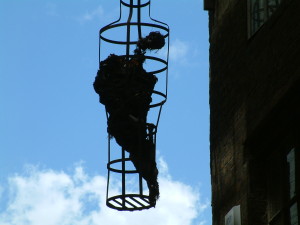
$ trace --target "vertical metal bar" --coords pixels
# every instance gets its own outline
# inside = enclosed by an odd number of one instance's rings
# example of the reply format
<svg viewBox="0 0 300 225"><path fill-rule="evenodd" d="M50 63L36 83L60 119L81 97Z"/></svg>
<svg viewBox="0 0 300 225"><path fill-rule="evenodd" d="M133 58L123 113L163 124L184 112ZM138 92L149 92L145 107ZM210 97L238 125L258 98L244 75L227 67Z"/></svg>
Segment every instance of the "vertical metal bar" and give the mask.
<svg viewBox="0 0 300 225"><path fill-rule="evenodd" d="M148 11L150 19L156 22L166 26L168 29L167 34L165 36L165 40L167 37L167 44L168 42L167 51L168 51L167 54L167 62L166 79L166 89L165 93L166 95L166 99L167 101L168 91L168 74L169 56L170 40L170 33L168 24L165 23L158 20L152 18L151 15L151 0L149 0L150 4L149 5L149 11Z"/></svg>
<svg viewBox="0 0 300 225"><path fill-rule="evenodd" d="M140 195L143 195L143 182L141 174L139 174L139 189Z"/></svg>
<svg viewBox="0 0 300 225"><path fill-rule="evenodd" d="M127 22L127 26L126 43L126 59L129 60L130 50L130 42L131 22L133 11L133 0L130 0L130 10ZM125 154L125 150L126 149L122 148L122 207L125 208L125 203L126 185L126 175Z"/></svg>
<svg viewBox="0 0 300 225"><path fill-rule="evenodd" d="M130 23L132 18L133 10L133 0L130 0L130 9L129 9L130 11L129 16L127 22L127 31L126 46L126 59L129 60L130 50L130 31L131 33L130 25L131 25Z"/></svg>
<svg viewBox="0 0 300 225"><path fill-rule="evenodd" d="M110 161L110 151L111 153L110 148L110 139L108 136L108 161L107 165L108 173L107 184L106 199L106 203L107 203L109 192L110 175L109 165Z"/></svg>
<svg viewBox="0 0 300 225"><path fill-rule="evenodd" d="M141 23L141 6L140 8L141 4L141 0L138 0L138 7L139 5L137 15L137 20L138 26L137 24L138 28L138 39L141 39L142 38Z"/></svg>
<svg viewBox="0 0 300 225"><path fill-rule="evenodd" d="M126 149L122 148L122 205L123 209L125 206L125 202L126 186L126 178L125 173L126 169L125 162L125 150Z"/></svg>
<svg viewBox="0 0 300 225"><path fill-rule="evenodd" d="M154 145L153 160L156 161L156 132L157 126L151 126L149 130L149 139ZM153 138L154 135L154 140Z"/></svg>
<svg viewBox="0 0 300 225"><path fill-rule="evenodd" d="M169 60L169 56L170 40L170 35L168 30L168 36L166 37L168 42L166 43L168 43L167 48L167 60L166 58L167 63L166 78L166 82L165 91L166 99L167 101L168 93L168 78L169 80L168 76L168 72Z"/></svg>
<svg viewBox="0 0 300 225"><path fill-rule="evenodd" d="M143 131L140 125L139 127L138 142L138 153L136 154L140 155L142 151L142 137L141 135ZM142 193L142 177L140 173L139 174L139 191L141 195ZM139 166L141 169L141 160L139 160Z"/></svg>
<svg viewBox="0 0 300 225"><path fill-rule="evenodd" d="M156 129L157 129L159 122L161 114L162 108L163 105L158 106L160 107L159 110L159 111L156 124L155 127L156 125Z"/></svg>
<svg viewBox="0 0 300 225"><path fill-rule="evenodd" d="M99 63L98 61L99 65L99 69L100 69L100 65L101 57L100 52L101 46L100 48L101 43L100 32L99 30L99 46L98 55L98 59Z"/></svg>

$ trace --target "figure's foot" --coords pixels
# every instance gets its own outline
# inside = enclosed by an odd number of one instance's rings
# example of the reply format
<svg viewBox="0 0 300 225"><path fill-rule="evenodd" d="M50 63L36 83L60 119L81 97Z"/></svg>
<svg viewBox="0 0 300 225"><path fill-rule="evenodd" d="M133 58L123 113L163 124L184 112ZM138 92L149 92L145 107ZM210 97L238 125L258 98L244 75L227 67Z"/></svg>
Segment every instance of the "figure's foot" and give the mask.
<svg viewBox="0 0 300 225"><path fill-rule="evenodd" d="M158 201L159 195L159 186L157 182L154 184L152 184L148 185L149 191L149 200L151 205L155 207L156 203L157 199Z"/></svg>

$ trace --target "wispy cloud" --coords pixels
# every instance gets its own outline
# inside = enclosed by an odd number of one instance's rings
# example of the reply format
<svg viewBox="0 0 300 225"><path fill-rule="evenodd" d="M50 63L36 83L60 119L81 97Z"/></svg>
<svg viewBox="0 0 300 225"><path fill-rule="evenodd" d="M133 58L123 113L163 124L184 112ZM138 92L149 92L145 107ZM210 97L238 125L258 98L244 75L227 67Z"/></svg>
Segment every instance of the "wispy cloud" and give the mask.
<svg viewBox="0 0 300 225"><path fill-rule="evenodd" d="M78 17L78 21L81 23L83 23L91 21L97 18L100 18L104 16L104 10L102 6L100 4L98 7L93 10L89 11L88 11L80 16Z"/></svg>
<svg viewBox="0 0 300 225"><path fill-rule="evenodd" d="M57 5L53 3L49 2L48 2L45 7L46 7L46 14L50 16L58 16L57 7Z"/></svg>
<svg viewBox="0 0 300 225"><path fill-rule="evenodd" d="M190 42L176 38L175 39L171 39L169 49L169 71L170 77L174 78L176 80L180 79L183 75L187 75L186 73L186 69L189 68L193 68L198 67L202 64L202 60L200 56L200 53L199 46L193 42ZM165 48L160 51L158 51L158 53L161 57L166 58L167 54L167 49ZM183 69L184 71L180 70Z"/></svg>
<svg viewBox="0 0 300 225"><path fill-rule="evenodd" d="M170 60L172 60L175 62L185 62L187 61L188 53L190 48L188 43L180 40L178 39L176 39L171 43L169 53Z"/></svg>
<svg viewBox="0 0 300 225"><path fill-rule="evenodd" d="M100 175L90 176L86 173L81 165L77 165L72 174L61 171L40 169L32 166L28 171L26 175L16 175L9 178L9 199L6 209L0 213L0 225L56 225L60 224L69 225L108 225L112 224L125 225L150 225L154 224L161 225L192 225L195 220L203 211L208 205L200 201L200 195L199 191L188 185L172 179L168 171L166 162L160 159L161 169L160 183L161 197L158 202L156 208L132 213L128 212L121 212L110 209L105 206L106 178ZM197 221L198 223L202 224L203 221Z"/></svg>
<svg viewBox="0 0 300 225"><path fill-rule="evenodd" d="M175 41L171 40L169 50L169 59L171 63L175 63L177 65L188 65L192 64L193 58L195 55L195 51L197 51L196 49L192 48L188 42L179 39L175 39L173 40ZM159 51L159 53L162 57L166 57L167 51L165 47L162 51Z"/></svg>

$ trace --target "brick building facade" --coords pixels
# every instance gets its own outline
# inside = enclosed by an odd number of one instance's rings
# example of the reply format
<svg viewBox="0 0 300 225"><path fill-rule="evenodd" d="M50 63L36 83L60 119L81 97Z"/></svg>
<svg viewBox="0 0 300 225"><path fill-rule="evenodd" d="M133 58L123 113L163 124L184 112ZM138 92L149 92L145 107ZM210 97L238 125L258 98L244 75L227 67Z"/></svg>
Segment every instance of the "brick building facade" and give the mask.
<svg viewBox="0 0 300 225"><path fill-rule="evenodd" d="M240 205L241 225L299 225L299 202L300 134L300 0L204 0L204 7L209 13L210 45L210 139L212 195L213 225L225 225L225 215L235 206ZM235 224L227 221L226 225Z"/></svg>

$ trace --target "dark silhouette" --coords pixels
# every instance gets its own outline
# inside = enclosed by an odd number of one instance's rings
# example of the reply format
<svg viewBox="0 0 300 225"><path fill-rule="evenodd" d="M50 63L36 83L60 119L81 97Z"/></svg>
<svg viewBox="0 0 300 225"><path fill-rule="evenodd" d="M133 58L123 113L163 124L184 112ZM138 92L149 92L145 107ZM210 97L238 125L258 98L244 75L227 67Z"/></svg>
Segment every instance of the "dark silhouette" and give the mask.
<svg viewBox="0 0 300 225"><path fill-rule="evenodd" d="M155 206L156 201L159 197L159 186L157 180L158 172L155 159L155 146L152 136L155 126L152 124L147 124L147 116L150 104L152 100L151 96L158 78L154 74L146 72L143 67L143 63L145 60L145 54L147 49L152 50L161 48L165 45L164 37L158 32L152 32L147 36L139 40L135 52L135 56L131 58L124 56L119 56L112 54L106 59L100 62L100 68L97 73L94 84L94 88L100 97L100 102L104 105L109 115L108 120L108 132L110 137L114 137L117 143L130 154L130 158L139 174L146 180L149 190L149 198L151 205Z"/></svg>
<svg viewBox="0 0 300 225"><path fill-rule="evenodd" d="M165 44L165 40L163 36L159 33L161 32L150 32L149 35L144 38L142 38L138 41L136 50L133 52L138 55L145 54L145 53L147 49L152 50L158 50L162 48Z"/></svg>

